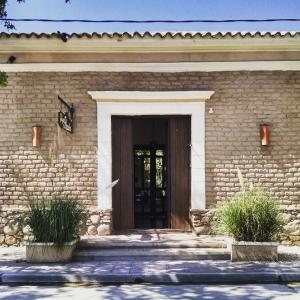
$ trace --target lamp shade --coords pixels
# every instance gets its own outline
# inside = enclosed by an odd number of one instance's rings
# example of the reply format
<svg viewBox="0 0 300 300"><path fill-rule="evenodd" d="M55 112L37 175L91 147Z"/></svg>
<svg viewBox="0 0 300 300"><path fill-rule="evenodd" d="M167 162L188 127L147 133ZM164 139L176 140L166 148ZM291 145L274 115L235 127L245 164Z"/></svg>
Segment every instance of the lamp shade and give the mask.
<svg viewBox="0 0 300 300"><path fill-rule="evenodd" d="M268 124L261 124L260 127L260 131L261 145L264 146L268 146L270 143L270 129Z"/></svg>
<svg viewBox="0 0 300 300"><path fill-rule="evenodd" d="M33 147L40 147L41 145L41 127L37 125L36 125L32 127L32 143Z"/></svg>

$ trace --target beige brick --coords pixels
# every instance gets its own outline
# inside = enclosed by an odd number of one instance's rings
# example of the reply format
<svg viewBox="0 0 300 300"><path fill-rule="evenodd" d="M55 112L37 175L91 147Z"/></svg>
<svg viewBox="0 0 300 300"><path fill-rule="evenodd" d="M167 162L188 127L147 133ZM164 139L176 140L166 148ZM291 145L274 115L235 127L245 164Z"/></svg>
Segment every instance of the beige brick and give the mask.
<svg viewBox="0 0 300 300"><path fill-rule="evenodd" d="M89 205L96 205L97 185L97 162L96 158L97 146L97 122L96 105L87 94L88 90L124 89L131 90L208 90L217 91L205 108L213 107L215 112L205 116L206 130L206 199L208 208L214 206L217 201L223 201L238 191L239 187L236 171L238 167L247 179L257 185L267 187L287 206L300 205L299 185L300 175L300 112L299 91L291 86L300 81L300 72L245 72L183 73L179 74L157 73L107 73L87 72L85 73L9 73L9 86L0 89L0 204L11 205L26 205L29 197L47 196L55 192L63 191L79 197ZM60 131L61 142L58 135L57 120L58 105L55 91L58 91L69 101L74 103L76 110L76 127L73 135ZM265 149L261 147L259 142L259 126L260 122L269 122L271 126L271 145ZM40 149L33 149L31 142L31 127L36 123L42 126L42 145ZM4 131L1 124L5 124Z"/></svg>

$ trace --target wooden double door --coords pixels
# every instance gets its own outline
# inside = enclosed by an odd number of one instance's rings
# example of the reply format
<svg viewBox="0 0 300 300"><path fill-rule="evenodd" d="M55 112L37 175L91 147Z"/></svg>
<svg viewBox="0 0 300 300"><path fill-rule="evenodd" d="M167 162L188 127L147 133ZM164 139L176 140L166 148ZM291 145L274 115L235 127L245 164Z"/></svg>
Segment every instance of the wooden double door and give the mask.
<svg viewBox="0 0 300 300"><path fill-rule="evenodd" d="M191 121L190 116L159 116L132 117L112 116L112 167L113 181L119 179L118 183L113 189L113 222L115 230L140 229L154 229L167 228L185 230L190 230L189 212L190 206L190 151Z"/></svg>

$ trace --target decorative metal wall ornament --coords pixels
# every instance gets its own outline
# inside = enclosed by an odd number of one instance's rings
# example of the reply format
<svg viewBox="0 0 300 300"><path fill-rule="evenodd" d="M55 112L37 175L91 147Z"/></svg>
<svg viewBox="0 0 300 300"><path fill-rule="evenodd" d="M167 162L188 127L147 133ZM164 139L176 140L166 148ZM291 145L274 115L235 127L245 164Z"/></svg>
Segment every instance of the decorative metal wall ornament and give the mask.
<svg viewBox="0 0 300 300"><path fill-rule="evenodd" d="M74 107L72 103L70 104L66 103L63 98L58 95L58 98L60 102L60 110L58 113L58 123L60 127L68 132L73 133L73 116L75 111Z"/></svg>

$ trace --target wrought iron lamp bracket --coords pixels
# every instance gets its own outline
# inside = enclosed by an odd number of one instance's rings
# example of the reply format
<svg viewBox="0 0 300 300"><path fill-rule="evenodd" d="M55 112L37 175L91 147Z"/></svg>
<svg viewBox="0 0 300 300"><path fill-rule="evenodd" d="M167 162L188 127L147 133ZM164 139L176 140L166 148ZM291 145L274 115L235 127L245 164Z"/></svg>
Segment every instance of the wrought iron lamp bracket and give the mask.
<svg viewBox="0 0 300 300"><path fill-rule="evenodd" d="M68 132L73 133L74 125L73 127L74 117L73 119L74 115L75 109L73 104L68 104L63 98L58 95L58 99L60 102L60 110L58 113L58 123L60 127Z"/></svg>

